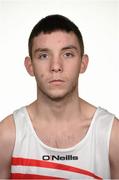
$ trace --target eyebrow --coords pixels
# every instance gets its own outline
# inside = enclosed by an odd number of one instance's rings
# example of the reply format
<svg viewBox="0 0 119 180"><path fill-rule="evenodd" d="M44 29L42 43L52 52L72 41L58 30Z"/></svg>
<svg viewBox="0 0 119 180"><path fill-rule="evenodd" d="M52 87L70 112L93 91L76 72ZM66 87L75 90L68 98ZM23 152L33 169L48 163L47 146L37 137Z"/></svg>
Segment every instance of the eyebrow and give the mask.
<svg viewBox="0 0 119 180"><path fill-rule="evenodd" d="M36 54L38 52L45 52L50 50L47 48L38 48L34 50L34 54Z"/></svg>
<svg viewBox="0 0 119 180"><path fill-rule="evenodd" d="M75 49L76 51L80 51L79 50L76 46L72 45L68 45L70 46L67 46L63 48L62 49L62 50Z"/></svg>
<svg viewBox="0 0 119 180"><path fill-rule="evenodd" d="M79 50L76 46L72 45L68 45L70 46L63 47L61 50L61 51L73 49L77 51L79 51ZM51 50L48 48L38 48L34 50L34 54L36 54L38 52L47 52Z"/></svg>

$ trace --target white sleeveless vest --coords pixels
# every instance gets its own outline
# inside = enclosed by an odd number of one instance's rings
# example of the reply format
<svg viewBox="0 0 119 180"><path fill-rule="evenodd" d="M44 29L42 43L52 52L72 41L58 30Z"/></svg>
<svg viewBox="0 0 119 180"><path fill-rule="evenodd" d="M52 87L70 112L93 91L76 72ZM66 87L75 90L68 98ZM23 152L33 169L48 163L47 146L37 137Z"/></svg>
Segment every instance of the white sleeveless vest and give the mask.
<svg viewBox="0 0 119 180"><path fill-rule="evenodd" d="M39 139L34 130L30 118L26 109L26 107L23 107L13 113L16 129L16 140L12 158L11 167L11 179L74 179L110 179L109 153L109 147L110 135L113 122L114 118L114 115L103 109L99 107L97 109L92 120L90 127L85 137L76 145L70 148L60 149L50 147L46 145Z"/></svg>

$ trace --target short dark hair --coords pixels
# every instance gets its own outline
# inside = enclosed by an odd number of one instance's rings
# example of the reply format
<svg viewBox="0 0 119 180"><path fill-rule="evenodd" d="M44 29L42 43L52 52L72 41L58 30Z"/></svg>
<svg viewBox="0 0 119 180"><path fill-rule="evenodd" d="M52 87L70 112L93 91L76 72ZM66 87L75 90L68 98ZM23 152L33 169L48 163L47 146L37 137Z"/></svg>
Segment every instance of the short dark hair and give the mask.
<svg viewBox="0 0 119 180"><path fill-rule="evenodd" d="M44 32L42 33L51 33L55 31L61 30L62 31L69 32L67 33L72 32L76 35L76 36L78 39L81 50L81 56L83 56L84 52L84 45L82 35L80 31L76 25L70 20L68 18L61 15L55 14L57 15L51 15L47 16L39 21L34 27L31 32L28 43L29 54L32 59L32 49L33 41L34 37L37 37L40 33Z"/></svg>

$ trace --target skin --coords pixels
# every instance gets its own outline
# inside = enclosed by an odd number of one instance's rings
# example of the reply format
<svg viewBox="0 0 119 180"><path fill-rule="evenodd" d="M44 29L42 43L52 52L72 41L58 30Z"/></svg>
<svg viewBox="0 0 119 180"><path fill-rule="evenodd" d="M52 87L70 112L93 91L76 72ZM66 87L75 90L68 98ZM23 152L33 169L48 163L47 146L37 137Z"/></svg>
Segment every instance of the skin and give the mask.
<svg viewBox="0 0 119 180"><path fill-rule="evenodd" d="M51 147L62 148L67 148L73 146L78 143L83 139L87 132L94 114L96 110L96 107L81 99L78 94L78 79L80 74L85 72L88 64L88 56L86 55L81 56L81 52L79 43L74 33L68 33L60 31L56 31L49 34L44 34L42 33L38 36L34 38L33 42L32 55L32 60L30 57L26 57L24 62L26 69L31 76L35 76L36 81L37 85L37 100L31 104L27 106L27 110L31 119L34 128L39 138L46 144ZM10 163L15 141L15 127L12 115L8 115L0 124L0 178L8 179L10 175ZM109 154L110 163L111 171L111 175L112 179L119 178L119 156L117 156L119 149L119 143L117 143L119 140L119 121L115 118L112 129L110 141Z"/></svg>

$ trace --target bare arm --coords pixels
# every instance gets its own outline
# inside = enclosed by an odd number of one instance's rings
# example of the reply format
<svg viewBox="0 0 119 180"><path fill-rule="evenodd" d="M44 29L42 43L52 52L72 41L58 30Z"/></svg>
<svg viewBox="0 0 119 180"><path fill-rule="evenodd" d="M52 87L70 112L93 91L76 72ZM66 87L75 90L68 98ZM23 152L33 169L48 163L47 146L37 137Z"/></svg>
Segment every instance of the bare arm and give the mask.
<svg viewBox="0 0 119 180"><path fill-rule="evenodd" d="M110 143L110 161L111 175L111 179L119 179L119 120L115 118L115 120L113 124L111 136Z"/></svg>
<svg viewBox="0 0 119 180"><path fill-rule="evenodd" d="M8 179L10 177L11 161L12 153L14 145L15 137L15 127L12 119L12 115L10 115L1 122L0 123L0 179Z"/></svg>

